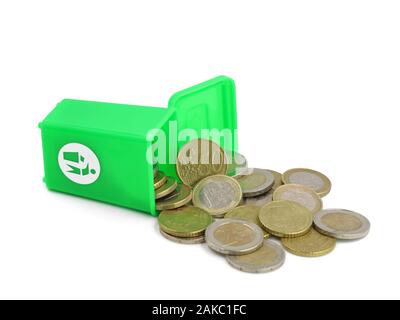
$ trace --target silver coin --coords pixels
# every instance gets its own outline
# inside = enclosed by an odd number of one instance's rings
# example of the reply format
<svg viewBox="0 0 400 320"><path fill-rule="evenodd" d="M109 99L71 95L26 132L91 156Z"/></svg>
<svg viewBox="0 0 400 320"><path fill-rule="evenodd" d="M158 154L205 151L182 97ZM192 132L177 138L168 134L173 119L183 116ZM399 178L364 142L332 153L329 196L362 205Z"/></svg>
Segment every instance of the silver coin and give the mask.
<svg viewBox="0 0 400 320"><path fill-rule="evenodd" d="M339 239L346 240L353 240L360 239L368 235L370 228L370 223L367 218L358 213L343 209L326 209L318 212L314 217L314 224L316 229L323 234Z"/></svg>
<svg viewBox="0 0 400 320"><path fill-rule="evenodd" d="M162 236L171 241L182 244L198 244L205 243L205 235L198 236L196 237L177 237L169 234L160 229L159 229Z"/></svg>
<svg viewBox="0 0 400 320"><path fill-rule="evenodd" d="M263 245L259 249L252 253L246 255L236 256L226 256L227 262L233 267L237 269L245 272L256 273L264 273L273 271L279 268L284 264L285 260L285 253L282 247L277 243L273 241L269 240L264 240Z"/></svg>
<svg viewBox="0 0 400 320"><path fill-rule="evenodd" d="M273 192L271 189L271 191L255 197L251 197L243 198L244 204L247 205L263 206L273 201Z"/></svg>
<svg viewBox="0 0 400 320"><path fill-rule="evenodd" d="M271 171L262 169L253 169L252 174L240 176L236 178L240 185L242 189L243 195L245 197L254 197L259 195L264 194L270 190L271 190L274 184L275 180L273 173Z"/></svg>
<svg viewBox="0 0 400 320"><path fill-rule="evenodd" d="M263 245L264 234L261 228L255 224L247 221L236 219L223 219L213 222L206 230L206 241L209 247L213 250L220 253L230 255L244 255L253 252Z"/></svg>
<svg viewBox="0 0 400 320"><path fill-rule="evenodd" d="M242 192L239 183L234 179L230 177L222 175L216 175L214 176L210 176L200 181L195 187L193 191L193 204L197 207L202 209L214 216L221 216L238 205L242 198Z"/></svg>

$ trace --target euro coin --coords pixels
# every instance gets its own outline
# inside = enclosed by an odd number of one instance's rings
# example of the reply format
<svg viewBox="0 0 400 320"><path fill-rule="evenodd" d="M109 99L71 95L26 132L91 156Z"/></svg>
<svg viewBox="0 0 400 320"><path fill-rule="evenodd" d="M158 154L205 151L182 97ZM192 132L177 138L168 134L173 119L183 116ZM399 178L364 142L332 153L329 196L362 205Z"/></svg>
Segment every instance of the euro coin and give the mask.
<svg viewBox="0 0 400 320"><path fill-rule="evenodd" d="M155 190L155 198L158 199L165 197L169 195L175 191L178 185L176 180L170 177L168 177L166 183L164 184L159 188Z"/></svg>
<svg viewBox="0 0 400 320"><path fill-rule="evenodd" d="M333 251L336 245L336 239L322 234L317 231L313 228L306 234L302 236L294 238L286 238L282 239L282 244L285 249L291 253L299 256L308 257L319 257L327 254Z"/></svg>
<svg viewBox="0 0 400 320"><path fill-rule="evenodd" d="M257 225L261 228L263 228L263 227L258 217L259 216L260 208L259 206L251 205L245 205L237 207L227 213L226 212L225 218L239 219L251 222ZM264 232L264 238L268 238L269 234L265 231Z"/></svg>
<svg viewBox="0 0 400 320"><path fill-rule="evenodd" d="M166 210L161 212L158 218L158 221L161 229L165 232L171 235L178 237L196 237L202 235L205 231L208 226L213 222L212 217L206 212L198 208L186 206L172 210Z"/></svg>
<svg viewBox="0 0 400 320"><path fill-rule="evenodd" d="M264 273L273 271L279 268L284 264L285 260L285 253L281 246L277 243L273 241L269 240L264 240L263 245L257 250L252 253L244 255L236 256L226 256L227 262L233 267L241 271L253 273Z"/></svg>
<svg viewBox="0 0 400 320"><path fill-rule="evenodd" d="M183 206L187 204L191 201L192 197L192 193L191 188L187 186L182 184L178 184L178 186L176 190L171 194L170 195L156 201L156 209L160 211L165 210L175 209Z"/></svg>
<svg viewBox="0 0 400 320"><path fill-rule="evenodd" d="M331 182L326 176L321 173L314 170L308 169L298 168L300 169L292 169L287 171L282 175L282 179L285 184L300 184L310 188L316 192L320 197L323 197L330 193L331 187Z"/></svg>
<svg viewBox="0 0 400 320"><path fill-rule="evenodd" d="M193 191L193 204L197 207L202 209L214 216L219 216L236 207L240 202L242 198L242 192L239 183L234 179L230 177L221 175L214 175L206 178L200 181L195 187Z"/></svg>
<svg viewBox="0 0 400 320"><path fill-rule="evenodd" d="M273 201L273 190L270 190L270 191L261 195L255 197L251 197L245 198L243 200L245 205L253 205L261 207Z"/></svg>
<svg viewBox="0 0 400 320"><path fill-rule="evenodd" d="M265 193L269 191L273 186L275 181L273 175L270 171L261 169L254 169L252 173L248 175L241 176L236 178L240 185L243 193L243 197L254 197Z"/></svg>
<svg viewBox="0 0 400 320"><path fill-rule="evenodd" d="M328 236L343 240L353 240L360 239L368 235L370 228L370 224L369 220L362 215L358 213L351 211L343 209L327 209L319 212L315 215L314 220L315 228L320 232Z"/></svg>
<svg viewBox="0 0 400 320"><path fill-rule="evenodd" d="M169 234L165 232L160 228L160 232L162 236L171 241L182 244L196 244L205 243L205 235L202 235L194 237L177 237Z"/></svg>
<svg viewBox="0 0 400 320"><path fill-rule="evenodd" d="M164 185L167 181L167 178L163 172L158 172L158 173L155 179L154 180L154 188L157 189Z"/></svg>
<svg viewBox="0 0 400 320"><path fill-rule="evenodd" d="M264 206L260 210L259 219L265 230L271 234L280 237L297 237L306 234L311 228L313 221L313 215L307 208L295 202L284 200L279 201L274 201Z"/></svg>
<svg viewBox="0 0 400 320"><path fill-rule="evenodd" d="M299 203L308 209L314 214L318 212L322 209L323 204L321 198L311 189L303 185L291 184L286 184L288 185L283 185L276 189L273 194L273 200L287 200Z"/></svg>
<svg viewBox="0 0 400 320"><path fill-rule="evenodd" d="M210 248L215 251L223 254L234 255L242 255L251 253L258 249L263 244L264 234L262 229L255 224L247 221L235 219L221 219L211 224L207 229L205 234L207 243Z"/></svg>
<svg viewBox="0 0 400 320"><path fill-rule="evenodd" d="M177 159L176 169L179 177L183 183L190 186L194 186L199 181L206 177L219 174L226 174L227 170L227 162L225 154L222 148L214 142L203 139L194 139L187 143L180 150Z"/></svg>

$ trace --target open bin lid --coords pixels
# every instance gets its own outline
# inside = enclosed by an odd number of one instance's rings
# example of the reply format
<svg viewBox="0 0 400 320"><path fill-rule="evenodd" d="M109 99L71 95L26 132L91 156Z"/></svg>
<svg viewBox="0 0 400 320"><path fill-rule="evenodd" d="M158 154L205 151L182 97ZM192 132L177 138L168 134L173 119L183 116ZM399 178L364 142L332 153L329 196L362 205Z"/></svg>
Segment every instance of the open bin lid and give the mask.
<svg viewBox="0 0 400 320"><path fill-rule="evenodd" d="M237 123L236 106L235 85L233 80L225 76L220 76L210 80L173 94L169 101L169 108L175 108L175 117L177 121L177 125L178 133L185 129L194 129L199 137L201 137L201 129L216 129L221 130L226 129L230 130L232 137L232 145L235 150L237 145L236 136ZM179 149L186 141L178 141ZM224 141L221 141L222 147L224 147Z"/></svg>

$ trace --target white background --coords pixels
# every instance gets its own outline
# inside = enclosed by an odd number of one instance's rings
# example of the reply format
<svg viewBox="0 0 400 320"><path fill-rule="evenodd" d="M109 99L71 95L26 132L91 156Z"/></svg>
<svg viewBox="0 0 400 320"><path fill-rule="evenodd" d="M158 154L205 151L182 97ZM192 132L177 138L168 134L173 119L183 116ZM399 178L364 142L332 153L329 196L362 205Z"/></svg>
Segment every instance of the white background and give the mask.
<svg viewBox="0 0 400 320"><path fill-rule="evenodd" d="M398 1L232 1L114 1L15 1L0 2L0 117L1 121L0 196L0 298L141 298L199 299L351 298L399 298L399 242L400 214L399 209L400 5ZM278 271L268 274L246 274L230 267L223 258L211 252L205 245L185 246L170 242L159 235L155 218L116 207L48 191L42 181L43 173L40 132L37 125L62 98L71 98L165 107L172 93L221 74L236 79L240 150L253 166L283 171L293 167L309 167L325 173L333 182L332 193L324 199L325 207L342 207L358 211L368 217L372 224L371 234L362 241L339 244L334 252L326 257L311 259L287 255L286 264Z"/></svg>

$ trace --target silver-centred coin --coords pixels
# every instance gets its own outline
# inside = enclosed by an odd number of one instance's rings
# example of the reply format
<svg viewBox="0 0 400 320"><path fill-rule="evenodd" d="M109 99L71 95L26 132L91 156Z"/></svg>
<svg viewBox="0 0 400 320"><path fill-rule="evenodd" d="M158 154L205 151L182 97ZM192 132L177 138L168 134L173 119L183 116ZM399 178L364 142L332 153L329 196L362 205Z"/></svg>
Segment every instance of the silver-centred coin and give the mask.
<svg viewBox="0 0 400 320"><path fill-rule="evenodd" d="M241 255L248 254L255 251L262 245L264 238L264 232L260 227L253 223L247 221L236 219L221 219L209 225L206 231L206 241L209 247L213 250L223 254L234 255Z"/></svg>
<svg viewBox="0 0 400 320"><path fill-rule="evenodd" d="M316 229L323 234L333 237L337 239L348 240L353 240L360 239L368 235L370 228L370 223L367 218L358 213L352 211L341 209L327 209L319 211L314 217L314 224Z"/></svg>
<svg viewBox="0 0 400 320"><path fill-rule="evenodd" d="M262 169L253 169L253 172L251 174L240 176L236 178L239 183L241 187L242 191L244 197L254 197L265 193L272 189L275 182L275 179L273 174L271 171Z"/></svg>

